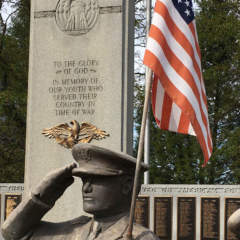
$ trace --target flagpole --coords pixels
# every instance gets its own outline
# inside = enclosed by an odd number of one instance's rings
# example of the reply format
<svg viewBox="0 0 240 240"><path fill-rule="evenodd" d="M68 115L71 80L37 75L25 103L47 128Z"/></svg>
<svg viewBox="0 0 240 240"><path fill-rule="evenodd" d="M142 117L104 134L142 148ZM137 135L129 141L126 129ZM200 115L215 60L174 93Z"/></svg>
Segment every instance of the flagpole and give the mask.
<svg viewBox="0 0 240 240"><path fill-rule="evenodd" d="M146 126L146 122L148 110L149 101L150 97L151 86L152 78L152 70L148 68L147 72L147 76L145 88L145 96L143 112L142 119L138 149L137 160L135 172L134 183L132 197L130 212L129 220L129 224L128 228L127 237L128 240L132 240L132 236L133 224L135 209L137 193L139 178L140 171L141 167L141 163L143 152L144 142L144 138Z"/></svg>
<svg viewBox="0 0 240 240"><path fill-rule="evenodd" d="M144 147L144 162L145 164L149 164L150 160L149 161L150 155L150 107L151 103L150 99L148 105L148 110L146 124L145 136ZM146 39L148 35L151 23L151 12L152 0L146 0ZM149 171L146 171L144 174L144 184L149 184ZM147 81L147 74L146 74L145 81ZM148 71L148 68L146 66L146 72Z"/></svg>

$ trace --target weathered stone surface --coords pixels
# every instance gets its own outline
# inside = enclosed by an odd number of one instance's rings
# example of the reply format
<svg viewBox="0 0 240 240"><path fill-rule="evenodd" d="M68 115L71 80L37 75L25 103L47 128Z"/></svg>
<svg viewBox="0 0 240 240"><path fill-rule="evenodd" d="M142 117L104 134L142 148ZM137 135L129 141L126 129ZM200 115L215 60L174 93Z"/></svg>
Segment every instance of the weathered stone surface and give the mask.
<svg viewBox="0 0 240 240"><path fill-rule="evenodd" d="M75 0L73 6L69 1L45 0L32 0L30 48L29 84L26 155L25 187L27 195L32 186L36 185L45 174L51 170L63 166L72 161L71 151L64 148L46 138L41 135L42 129L50 127L76 119L80 122L89 122L108 132L111 136L100 142L91 142L94 144L109 148L113 150L131 153L132 145L132 116L133 48L133 2L120 0L95 0L89 1ZM78 216L82 213L81 206L81 189L80 181L72 187L57 204L47 219L58 221Z"/></svg>

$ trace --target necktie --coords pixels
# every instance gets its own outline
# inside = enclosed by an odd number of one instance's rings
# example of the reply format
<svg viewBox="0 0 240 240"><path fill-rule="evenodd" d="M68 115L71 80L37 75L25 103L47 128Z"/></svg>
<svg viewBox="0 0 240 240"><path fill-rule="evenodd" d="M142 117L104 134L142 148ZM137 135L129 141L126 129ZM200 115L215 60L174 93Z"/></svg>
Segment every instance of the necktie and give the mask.
<svg viewBox="0 0 240 240"><path fill-rule="evenodd" d="M100 232L101 230L101 228L99 222L95 221L94 221L93 225L92 230L87 239L88 240L94 240Z"/></svg>

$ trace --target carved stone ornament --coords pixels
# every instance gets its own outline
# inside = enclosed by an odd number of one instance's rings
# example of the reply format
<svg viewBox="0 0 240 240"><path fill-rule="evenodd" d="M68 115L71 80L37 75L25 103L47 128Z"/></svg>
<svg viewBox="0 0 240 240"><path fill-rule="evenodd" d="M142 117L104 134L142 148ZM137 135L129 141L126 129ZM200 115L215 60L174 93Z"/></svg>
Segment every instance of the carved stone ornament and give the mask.
<svg viewBox="0 0 240 240"><path fill-rule="evenodd" d="M92 29L96 22L98 18L99 13L99 9L98 0L59 0L58 4L56 8L56 22L59 28L64 32L70 35L80 35L85 34Z"/></svg>
<svg viewBox="0 0 240 240"><path fill-rule="evenodd" d="M70 121L71 127L68 123L60 124L51 128L47 128L43 129L42 134L50 138L50 139L55 138L56 142L64 147L68 148L72 148L75 144L80 143L90 143L93 139L97 140L101 140L110 135L106 133L106 132L89 123L84 122L80 124L75 120Z"/></svg>

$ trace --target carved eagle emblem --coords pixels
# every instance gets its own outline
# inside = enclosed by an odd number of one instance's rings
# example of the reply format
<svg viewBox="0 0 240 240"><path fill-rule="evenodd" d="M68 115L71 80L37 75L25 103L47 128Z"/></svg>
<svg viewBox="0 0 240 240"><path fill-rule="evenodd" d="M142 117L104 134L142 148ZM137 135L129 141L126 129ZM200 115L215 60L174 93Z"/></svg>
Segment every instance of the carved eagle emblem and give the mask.
<svg viewBox="0 0 240 240"><path fill-rule="evenodd" d="M105 132L105 131L98 128L90 123L82 122L84 123L79 124L77 120L72 120L69 125L68 123L60 124L51 128L47 128L43 129L42 134L51 139L55 138L56 142L66 148L72 148L75 144L80 143L90 143L93 139L98 140L104 139L105 138L110 135Z"/></svg>

